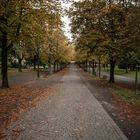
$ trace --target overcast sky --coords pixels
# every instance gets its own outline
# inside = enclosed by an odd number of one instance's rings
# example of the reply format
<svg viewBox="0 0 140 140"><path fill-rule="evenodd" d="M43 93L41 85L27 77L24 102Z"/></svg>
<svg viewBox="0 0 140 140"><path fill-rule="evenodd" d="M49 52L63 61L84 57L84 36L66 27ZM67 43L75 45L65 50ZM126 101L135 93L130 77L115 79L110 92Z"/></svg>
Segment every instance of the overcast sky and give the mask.
<svg viewBox="0 0 140 140"><path fill-rule="evenodd" d="M71 40L72 40L72 36L71 31L70 33L71 28L69 24L70 24L70 18L69 20L68 16L64 16L63 18L62 16L62 21L63 21L65 26L64 27L65 35ZM62 2L62 5L63 9L67 9L68 10L70 8L71 4L71 2L64 2L66 3ZM73 0L76 1L80 1L78 0Z"/></svg>
<svg viewBox="0 0 140 140"><path fill-rule="evenodd" d="M62 20L64 23L64 28L65 34L71 41L72 39L72 34L70 32L70 28L71 30L69 23L70 25L70 18L69 20L68 16L64 16L63 18L62 16ZM68 10L71 4L72 3L68 2L66 3L62 3L63 10L64 9L66 8Z"/></svg>

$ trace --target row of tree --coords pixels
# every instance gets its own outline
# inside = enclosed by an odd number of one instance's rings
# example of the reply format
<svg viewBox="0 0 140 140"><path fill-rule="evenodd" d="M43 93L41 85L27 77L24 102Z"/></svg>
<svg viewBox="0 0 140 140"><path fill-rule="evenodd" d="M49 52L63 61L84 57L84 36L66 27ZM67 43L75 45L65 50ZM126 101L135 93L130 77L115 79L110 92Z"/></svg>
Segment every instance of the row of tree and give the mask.
<svg viewBox="0 0 140 140"><path fill-rule="evenodd" d="M95 60L100 66L100 63L110 63L110 77L109 82L112 83L114 82L114 70L116 63L121 62L121 61L125 62L126 68L128 68L128 64L132 61L135 65L140 64L140 0L81 0L77 2L74 1L70 10L69 11L69 15L71 19L72 23L71 22L73 37L75 42L77 55L76 56L78 63L83 65L86 70L87 66L87 62L92 62L93 73L95 73Z"/></svg>
<svg viewBox="0 0 140 140"><path fill-rule="evenodd" d="M61 2L53 0L1 0L0 3L0 42L1 60L2 88L9 87L8 80L8 61L12 63L13 59L17 58L19 65L19 71L22 71L22 61L23 59L27 61L33 61L34 65L34 68L36 68L36 63L38 67L38 78L39 76L39 67L40 63L44 64L49 63L49 70L51 73L51 65L54 64L54 70L57 66L68 62L71 56L71 53L69 53L71 50L68 39L66 38L62 29L63 24L61 20L62 13Z"/></svg>

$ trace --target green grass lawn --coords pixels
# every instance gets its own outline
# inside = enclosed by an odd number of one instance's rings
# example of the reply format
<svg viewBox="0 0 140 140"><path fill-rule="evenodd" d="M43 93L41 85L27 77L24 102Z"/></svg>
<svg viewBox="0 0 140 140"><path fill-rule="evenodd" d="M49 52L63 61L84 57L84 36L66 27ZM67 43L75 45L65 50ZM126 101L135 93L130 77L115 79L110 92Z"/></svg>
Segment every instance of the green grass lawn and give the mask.
<svg viewBox="0 0 140 140"><path fill-rule="evenodd" d="M135 71L131 71L128 73L123 74L127 76L130 77L135 77L136 73ZM138 78L140 78L140 71L138 71Z"/></svg>
<svg viewBox="0 0 140 140"><path fill-rule="evenodd" d="M134 78L136 74L136 72L134 71L128 71L130 72L126 73L125 69L120 69L116 67L115 69L115 73L116 75L120 75L129 77L133 77ZM102 69L102 70L106 72L109 72L109 68L104 69L106 70ZM138 71L138 78L140 78L140 71Z"/></svg>
<svg viewBox="0 0 140 140"><path fill-rule="evenodd" d="M8 68L8 75L12 76L17 75L24 74L22 73L27 73L32 71L32 69L22 69L22 72L20 72L19 73L18 68ZM0 73L0 80L1 78L1 72ZM0 70L1 71L1 68Z"/></svg>
<svg viewBox="0 0 140 140"><path fill-rule="evenodd" d="M119 88L115 88L111 89L113 90L113 93L117 94L123 98L123 100L125 100L126 101L137 105L140 106L140 92L139 90L137 94L136 95L134 91L122 88L118 87Z"/></svg>

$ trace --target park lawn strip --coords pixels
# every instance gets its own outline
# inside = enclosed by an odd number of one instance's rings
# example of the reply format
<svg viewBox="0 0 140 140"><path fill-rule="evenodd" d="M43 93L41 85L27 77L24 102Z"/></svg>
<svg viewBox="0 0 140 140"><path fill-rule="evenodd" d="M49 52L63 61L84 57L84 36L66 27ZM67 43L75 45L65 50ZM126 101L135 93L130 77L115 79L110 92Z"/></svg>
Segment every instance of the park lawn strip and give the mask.
<svg viewBox="0 0 140 140"><path fill-rule="evenodd" d="M130 77L135 78L136 72L134 71L130 71L127 73L126 74L125 69L121 69L117 68L115 70L115 74L118 75ZM104 71L108 73L109 73L110 69L108 68L106 69L101 69ZM138 78L140 78L140 71L138 71Z"/></svg>
<svg viewBox="0 0 140 140"><path fill-rule="evenodd" d="M18 68L9 68L8 71L9 75L19 75L23 73L27 73L33 71L32 69L22 69L22 72L20 72L19 73Z"/></svg>
<svg viewBox="0 0 140 140"><path fill-rule="evenodd" d="M115 68L115 74L118 75L124 75L125 74L125 70L123 69L121 69ZM101 69L104 70L102 71L109 73L110 72L110 68Z"/></svg>
<svg viewBox="0 0 140 140"><path fill-rule="evenodd" d="M127 89L119 87L114 86L116 87L111 88L112 92L118 95L124 100L127 102L137 105L140 107L140 92L139 90L137 94L136 95L134 91Z"/></svg>
<svg viewBox="0 0 140 140"><path fill-rule="evenodd" d="M135 71L131 71L129 72L124 74L124 76L133 77L135 77L136 73ZM140 78L140 71L138 71L138 78Z"/></svg>
<svg viewBox="0 0 140 140"><path fill-rule="evenodd" d="M120 97L122 100L129 103L137 106L140 107L140 91L137 91L137 94L134 93L136 92L130 89L128 89L121 87L121 86L114 83L115 84L109 84L108 81L104 80L106 79L100 79L98 77L96 81L98 85L102 87L102 86L107 88L108 87L113 94Z"/></svg>
<svg viewBox="0 0 140 140"><path fill-rule="evenodd" d="M9 68L8 71L8 75L10 76L21 75L29 73L33 71L32 69L23 69L21 73L20 71L19 73L18 68ZM2 77L1 72L0 74L0 80Z"/></svg>

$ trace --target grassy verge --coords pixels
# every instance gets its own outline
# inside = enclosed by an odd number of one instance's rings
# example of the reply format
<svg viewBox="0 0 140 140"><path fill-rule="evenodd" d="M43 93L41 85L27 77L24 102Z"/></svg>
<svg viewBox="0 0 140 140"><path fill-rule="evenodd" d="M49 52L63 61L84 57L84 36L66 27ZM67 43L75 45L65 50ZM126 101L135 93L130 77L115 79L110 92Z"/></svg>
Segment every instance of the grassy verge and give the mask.
<svg viewBox="0 0 140 140"><path fill-rule="evenodd" d="M32 69L22 69L22 72L20 72L19 73L18 68L8 68L8 75L12 76L19 75L24 74L22 73L27 73L32 71ZM0 80L1 78L1 71L0 73ZM0 70L1 70L1 69L0 68Z"/></svg>
<svg viewBox="0 0 140 140"><path fill-rule="evenodd" d="M124 100L130 103L136 104L136 105L140 106L140 91L136 94L135 95L134 91L126 89L119 87L115 87L111 89L114 91L112 92L122 97L123 99Z"/></svg>
<svg viewBox="0 0 140 140"><path fill-rule="evenodd" d="M134 71L130 71L127 73L126 74L125 69L123 69L115 68L115 73L116 75L120 75L130 77L135 78L136 72ZM103 69L103 71L108 72L111 70L108 68L104 69L106 70ZM138 78L140 78L140 71L138 71Z"/></svg>
<svg viewBox="0 0 140 140"><path fill-rule="evenodd" d="M137 94L135 94L135 91L127 88L121 87L121 85L114 84L110 84L104 79L100 79L100 84L105 87L109 87L109 88L114 95L118 95L121 99L127 102L135 105L140 107L140 91L137 91Z"/></svg>
<svg viewBox="0 0 140 140"><path fill-rule="evenodd" d="M131 71L128 73L123 74L127 76L130 77L135 77L136 73L135 71ZM140 78L140 71L138 71L138 78Z"/></svg>

